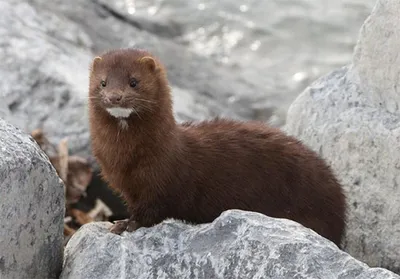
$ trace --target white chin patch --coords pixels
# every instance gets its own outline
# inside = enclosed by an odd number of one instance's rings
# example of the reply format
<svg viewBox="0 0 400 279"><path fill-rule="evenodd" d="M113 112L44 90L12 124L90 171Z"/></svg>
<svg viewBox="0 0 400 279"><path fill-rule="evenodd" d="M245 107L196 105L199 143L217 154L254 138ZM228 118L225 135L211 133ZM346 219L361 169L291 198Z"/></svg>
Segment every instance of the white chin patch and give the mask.
<svg viewBox="0 0 400 279"><path fill-rule="evenodd" d="M133 110L128 108L121 108L115 107L117 108L108 108L106 109L108 113L114 117L119 118L125 118L129 117Z"/></svg>

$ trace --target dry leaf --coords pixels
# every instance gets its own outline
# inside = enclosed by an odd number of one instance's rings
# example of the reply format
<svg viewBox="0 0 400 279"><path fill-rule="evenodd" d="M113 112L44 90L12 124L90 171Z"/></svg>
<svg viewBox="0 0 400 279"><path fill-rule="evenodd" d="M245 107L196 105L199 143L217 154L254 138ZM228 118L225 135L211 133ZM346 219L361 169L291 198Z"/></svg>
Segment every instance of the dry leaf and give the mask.
<svg viewBox="0 0 400 279"><path fill-rule="evenodd" d="M93 171L90 165L87 160L81 157L77 156L70 156L68 162L68 170L67 181L66 185L67 187L67 192L66 197L69 203L74 203L78 201L81 197L86 195L86 191L87 187L92 179Z"/></svg>
<svg viewBox="0 0 400 279"><path fill-rule="evenodd" d="M77 231L73 229L66 224L64 224L64 236L70 236L72 235Z"/></svg>
<svg viewBox="0 0 400 279"><path fill-rule="evenodd" d="M44 133L41 129L37 129L31 132L31 135L35 140L41 149L50 157L51 153L51 150L53 153L57 153L57 151L55 147L49 141L46 137Z"/></svg>
<svg viewBox="0 0 400 279"><path fill-rule="evenodd" d="M93 222L94 220L86 213L78 209L71 209L70 211L72 216L78 224L83 225L87 223Z"/></svg>

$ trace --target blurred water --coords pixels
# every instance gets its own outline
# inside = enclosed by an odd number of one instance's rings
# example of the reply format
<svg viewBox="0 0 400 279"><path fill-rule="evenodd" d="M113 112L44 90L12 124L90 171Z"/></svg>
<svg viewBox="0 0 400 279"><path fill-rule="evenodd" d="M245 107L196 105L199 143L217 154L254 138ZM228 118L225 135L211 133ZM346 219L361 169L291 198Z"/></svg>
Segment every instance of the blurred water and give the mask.
<svg viewBox="0 0 400 279"><path fill-rule="evenodd" d="M120 0L117 5L124 6L129 13L153 17L163 21L172 21L180 23L185 33L176 40L198 53L225 64L232 69L232 74L247 82L262 85L266 96L286 110L291 101L311 82L321 75L350 62L353 48L357 40L359 30L362 24L371 11L376 0L218 0Z"/></svg>

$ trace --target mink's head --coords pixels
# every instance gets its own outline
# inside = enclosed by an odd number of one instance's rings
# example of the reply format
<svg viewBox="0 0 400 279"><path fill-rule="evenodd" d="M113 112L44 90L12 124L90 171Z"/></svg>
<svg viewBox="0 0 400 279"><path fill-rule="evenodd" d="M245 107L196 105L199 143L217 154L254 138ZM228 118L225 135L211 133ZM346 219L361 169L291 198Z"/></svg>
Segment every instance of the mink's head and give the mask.
<svg viewBox="0 0 400 279"><path fill-rule="evenodd" d="M147 51L135 49L122 49L118 50L113 50L94 58L91 69L89 95L90 103L107 111L111 115L117 118L127 118L131 116L154 112L162 100L169 98L168 84L166 79L165 72L161 63Z"/></svg>

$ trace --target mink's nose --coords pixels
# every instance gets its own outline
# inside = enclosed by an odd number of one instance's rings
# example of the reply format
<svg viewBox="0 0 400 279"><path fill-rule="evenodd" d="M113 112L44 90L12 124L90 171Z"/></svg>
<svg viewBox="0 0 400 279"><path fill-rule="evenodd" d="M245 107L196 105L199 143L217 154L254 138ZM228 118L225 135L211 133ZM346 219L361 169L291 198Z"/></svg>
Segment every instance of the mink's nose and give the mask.
<svg viewBox="0 0 400 279"><path fill-rule="evenodd" d="M122 99L122 95L117 93L113 93L115 94L110 94L104 98L107 103L115 105L115 104L119 104Z"/></svg>

